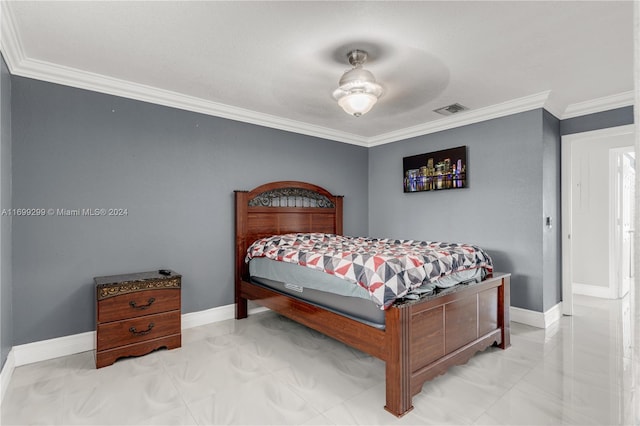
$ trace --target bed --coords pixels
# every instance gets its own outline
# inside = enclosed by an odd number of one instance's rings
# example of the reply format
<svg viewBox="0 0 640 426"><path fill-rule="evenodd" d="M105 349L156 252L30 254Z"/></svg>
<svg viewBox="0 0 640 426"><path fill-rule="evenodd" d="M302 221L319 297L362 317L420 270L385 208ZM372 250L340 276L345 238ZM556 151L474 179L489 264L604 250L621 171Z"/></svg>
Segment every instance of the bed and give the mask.
<svg viewBox="0 0 640 426"><path fill-rule="evenodd" d="M246 260L248 249L258 240L276 235L303 233L343 235L343 198L313 184L295 181L280 181L262 185L250 191L235 191L235 293L236 319L247 318L247 301L251 300L280 314L384 361L386 380L386 410L399 418L412 409L412 397L420 392L424 382L446 372L448 368L465 363L476 353L494 345L504 349L510 346L509 312L510 300L510 274L493 272L477 283L457 285L415 300L404 298L398 299L380 313L383 318L371 321L344 313L333 307L307 300L264 280L260 281L251 276Z"/></svg>

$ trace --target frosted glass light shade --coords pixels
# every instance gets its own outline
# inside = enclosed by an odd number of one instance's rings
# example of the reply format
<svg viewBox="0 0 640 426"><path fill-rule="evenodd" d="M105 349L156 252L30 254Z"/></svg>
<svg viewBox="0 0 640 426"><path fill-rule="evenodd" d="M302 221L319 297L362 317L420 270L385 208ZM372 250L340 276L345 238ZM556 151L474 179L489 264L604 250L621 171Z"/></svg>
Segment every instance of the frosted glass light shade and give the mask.
<svg viewBox="0 0 640 426"><path fill-rule="evenodd" d="M346 113L358 117L369 112L376 103L378 98L372 94L361 92L356 92L342 97L338 101L338 103Z"/></svg>

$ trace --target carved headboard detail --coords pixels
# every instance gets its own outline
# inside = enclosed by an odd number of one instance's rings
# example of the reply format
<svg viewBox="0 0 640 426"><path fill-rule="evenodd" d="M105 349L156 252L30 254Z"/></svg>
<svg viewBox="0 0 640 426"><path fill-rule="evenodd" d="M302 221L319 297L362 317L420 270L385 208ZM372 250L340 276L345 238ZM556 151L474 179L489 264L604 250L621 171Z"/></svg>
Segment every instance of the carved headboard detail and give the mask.
<svg viewBox="0 0 640 426"><path fill-rule="evenodd" d="M249 200L248 207L300 207L323 208L334 208L335 204L326 196L313 190L292 187L294 188L280 188L266 191Z"/></svg>

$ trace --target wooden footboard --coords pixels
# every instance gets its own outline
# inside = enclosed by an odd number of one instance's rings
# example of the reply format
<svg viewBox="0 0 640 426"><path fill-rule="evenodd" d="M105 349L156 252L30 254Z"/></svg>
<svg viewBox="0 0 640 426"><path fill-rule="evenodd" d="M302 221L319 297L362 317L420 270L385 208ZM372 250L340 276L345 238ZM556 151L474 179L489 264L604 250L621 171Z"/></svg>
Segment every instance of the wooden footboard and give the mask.
<svg viewBox="0 0 640 426"><path fill-rule="evenodd" d="M394 305L387 311L386 320L385 341L387 345L386 372L386 409L395 415L400 416L412 409L411 398L420 392L425 382L445 372L452 366L466 363L477 352L483 350L492 345L497 345L504 349L509 346L509 290L510 276L506 274L495 274L481 283L465 286L450 293L427 300Z"/></svg>
<svg viewBox="0 0 640 426"><path fill-rule="evenodd" d="M237 309L237 319L246 317L246 301L252 300L291 319L382 360L386 362L386 410L399 417L412 409L412 397L420 392L425 382L445 372L452 366L466 363L475 353L493 345L506 349L510 345L509 316L509 294L510 276L506 274L495 274L481 283L463 286L440 296L422 300L396 304L387 310L385 318L386 328L381 330L311 304L245 281L240 282L239 304L244 304L245 308Z"/></svg>
<svg viewBox="0 0 640 426"><path fill-rule="evenodd" d="M480 283L456 286L435 296L429 296L417 301L398 302L386 311L384 331L309 303L251 283L244 257L248 246L254 241L265 236L290 232L342 233L342 198L312 184L288 181L263 185L251 191L236 191L236 284L235 289L236 319L247 317L247 300L252 300L274 311L386 362L386 410L399 417L412 409L412 397L421 391L424 382L444 373L452 366L466 363L475 353L493 345L506 349L510 344L509 314L510 298L510 275L495 273Z"/></svg>

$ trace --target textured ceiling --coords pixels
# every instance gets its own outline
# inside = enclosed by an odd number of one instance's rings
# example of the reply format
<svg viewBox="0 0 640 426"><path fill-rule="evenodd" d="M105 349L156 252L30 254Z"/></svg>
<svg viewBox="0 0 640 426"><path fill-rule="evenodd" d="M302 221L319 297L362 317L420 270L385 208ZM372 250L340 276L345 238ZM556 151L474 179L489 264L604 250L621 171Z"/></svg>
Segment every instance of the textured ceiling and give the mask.
<svg viewBox="0 0 640 426"><path fill-rule="evenodd" d="M328 2L240 2L94 2L23 1L3 3L2 49L13 73L180 107L180 99L188 101L187 109L283 128L301 129L301 133L315 134L339 140L369 143L385 139L385 135L398 134L449 120L431 111L457 101L471 109L467 114L504 104L507 110L514 100L533 98L561 118L569 107L605 97L619 96L633 90L633 41L632 2L582 2L562 1L540 2ZM366 66L384 87L386 92L371 112L357 119L344 113L330 96L343 72L349 68L345 55L353 47L367 50L371 57Z"/></svg>

